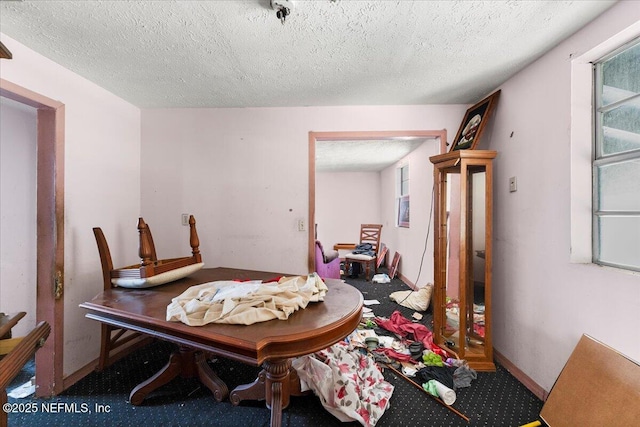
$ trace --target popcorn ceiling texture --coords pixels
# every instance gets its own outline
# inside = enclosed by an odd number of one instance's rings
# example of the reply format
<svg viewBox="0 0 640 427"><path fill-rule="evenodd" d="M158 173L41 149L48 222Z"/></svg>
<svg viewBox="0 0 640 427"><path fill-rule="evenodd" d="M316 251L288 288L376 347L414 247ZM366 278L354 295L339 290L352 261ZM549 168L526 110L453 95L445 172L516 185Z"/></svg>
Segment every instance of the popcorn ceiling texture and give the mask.
<svg viewBox="0 0 640 427"><path fill-rule="evenodd" d="M0 1L1 32L137 106L144 108L184 107L252 107L366 105L470 104L480 99L522 68L612 5L613 1L370 1L327 0L296 1L283 26L267 0L241 1Z"/></svg>

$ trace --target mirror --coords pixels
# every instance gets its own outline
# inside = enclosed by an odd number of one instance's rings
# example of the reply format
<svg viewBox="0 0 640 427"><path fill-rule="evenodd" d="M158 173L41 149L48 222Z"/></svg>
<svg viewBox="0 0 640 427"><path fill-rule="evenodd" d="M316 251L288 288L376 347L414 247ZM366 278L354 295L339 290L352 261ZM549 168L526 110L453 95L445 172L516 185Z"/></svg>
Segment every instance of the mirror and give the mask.
<svg viewBox="0 0 640 427"><path fill-rule="evenodd" d="M462 203L459 173L448 173L446 180L446 214L447 252L446 299L443 316L446 321L443 333L447 346L457 353L464 347L464 354L479 352L484 353L483 349L485 333L484 329L486 252L485 238L486 234L485 222L486 176L484 168L468 168L468 187L470 191L465 201L468 218L462 218L461 211ZM462 244L472 250L461 249ZM460 225L466 223L466 228Z"/></svg>

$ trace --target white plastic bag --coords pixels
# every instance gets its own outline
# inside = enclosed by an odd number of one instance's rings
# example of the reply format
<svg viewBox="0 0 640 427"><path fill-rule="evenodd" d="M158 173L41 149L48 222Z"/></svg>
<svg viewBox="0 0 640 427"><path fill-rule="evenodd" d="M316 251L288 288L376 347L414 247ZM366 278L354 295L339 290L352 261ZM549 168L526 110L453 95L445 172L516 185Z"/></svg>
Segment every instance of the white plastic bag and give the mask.
<svg viewBox="0 0 640 427"><path fill-rule="evenodd" d="M372 282L377 283L390 283L391 279L390 278L387 274L384 273L373 275Z"/></svg>

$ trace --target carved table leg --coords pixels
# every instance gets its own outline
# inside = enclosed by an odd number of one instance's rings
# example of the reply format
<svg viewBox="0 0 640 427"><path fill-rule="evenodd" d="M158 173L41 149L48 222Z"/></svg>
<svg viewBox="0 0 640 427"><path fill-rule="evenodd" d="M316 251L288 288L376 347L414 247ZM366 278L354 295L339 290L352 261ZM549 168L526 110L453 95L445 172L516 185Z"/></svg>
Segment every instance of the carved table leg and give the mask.
<svg viewBox="0 0 640 427"><path fill-rule="evenodd" d="M286 408L289 404L291 395L301 395L299 379L296 372L291 367L291 359L276 360L266 361L263 365L263 370L259 373L258 377L253 383L236 387L231 393L230 398L233 405L237 405L243 400L266 400L266 406L271 409L271 427L280 427L282 420L282 410Z"/></svg>
<svg viewBox="0 0 640 427"><path fill-rule="evenodd" d="M199 380L213 393L215 400L219 402L225 399L229 393L227 386L215 373L206 362L205 356L203 352L199 351L195 353L195 364Z"/></svg>
<svg viewBox="0 0 640 427"><path fill-rule="evenodd" d="M194 350L186 347L181 347L178 352L173 352L168 363L159 371L149 379L141 383L133 389L130 395L130 402L134 405L140 405L149 393L166 384L173 379L180 375L185 378L198 377L205 386L212 391L214 397L217 401L221 401L227 397L228 393L228 389L226 385L213 371L206 362L203 352Z"/></svg>
<svg viewBox="0 0 640 427"><path fill-rule="evenodd" d="M290 386L290 395L295 396L305 396L311 394L312 392L311 390L301 391L301 381L298 375L296 370L292 368L290 371L290 378L289 382Z"/></svg>
<svg viewBox="0 0 640 427"><path fill-rule="evenodd" d="M272 409L272 421L275 409L279 412L281 417L281 410L287 408L289 404L290 390L289 378L291 366L291 359L282 360L266 361L263 366L267 373L265 382L266 402L266 406Z"/></svg>
<svg viewBox="0 0 640 427"><path fill-rule="evenodd" d="M263 369L258 375L257 379L253 383L237 386L230 394L230 401L235 406L239 405L242 400L255 400L260 401L265 400L265 393L266 395L265 387L266 371Z"/></svg>
<svg viewBox="0 0 640 427"><path fill-rule="evenodd" d="M283 382L273 382L271 386L271 406L267 401L267 407L270 407L271 411L270 426L273 427L280 427L282 423L282 414L284 394L283 389Z"/></svg>

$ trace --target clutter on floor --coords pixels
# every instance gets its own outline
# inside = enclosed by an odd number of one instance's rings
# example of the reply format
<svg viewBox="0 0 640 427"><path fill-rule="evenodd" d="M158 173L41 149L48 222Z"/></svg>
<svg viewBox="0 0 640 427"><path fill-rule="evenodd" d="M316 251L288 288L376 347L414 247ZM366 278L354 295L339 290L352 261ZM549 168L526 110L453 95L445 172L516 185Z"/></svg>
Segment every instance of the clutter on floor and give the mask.
<svg viewBox="0 0 640 427"><path fill-rule="evenodd" d="M380 274L375 274L372 279L373 282L376 283L389 283L391 282L391 278L385 273L378 273Z"/></svg>
<svg viewBox="0 0 640 427"><path fill-rule="evenodd" d="M6 396L18 399L27 397L33 395L35 392L35 375L27 382L21 385L14 388L6 394L8 395Z"/></svg>
<svg viewBox="0 0 640 427"><path fill-rule="evenodd" d="M328 349L295 359L293 365L304 384L304 388L312 390L321 399L323 406L340 421L357 421L367 427L373 427L383 414L391 397L394 387L385 381L381 371L389 368L417 386L436 400L464 419L469 420L466 416L451 406L456 400L456 389L469 387L478 374L462 360L450 358L448 354L433 342L433 334L423 325L406 318L397 310L388 318L380 317L364 318L359 328L344 340ZM375 310L365 306L370 315Z"/></svg>
<svg viewBox="0 0 640 427"><path fill-rule="evenodd" d="M388 406L394 387L384 379L382 373L376 365L373 358L369 357L365 349L351 340L347 339L319 352L294 359L292 364L302 382L302 392L310 388L320 399L322 404L327 411L343 422L358 421L364 426L374 426L383 414Z"/></svg>
<svg viewBox="0 0 640 427"><path fill-rule="evenodd" d="M405 307L418 311L426 311L429 306L433 289L433 284L429 283L416 291L412 290L401 291L397 291L390 294L390 299Z"/></svg>

